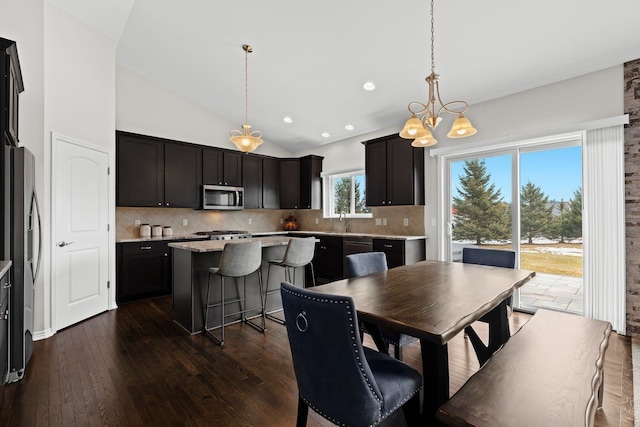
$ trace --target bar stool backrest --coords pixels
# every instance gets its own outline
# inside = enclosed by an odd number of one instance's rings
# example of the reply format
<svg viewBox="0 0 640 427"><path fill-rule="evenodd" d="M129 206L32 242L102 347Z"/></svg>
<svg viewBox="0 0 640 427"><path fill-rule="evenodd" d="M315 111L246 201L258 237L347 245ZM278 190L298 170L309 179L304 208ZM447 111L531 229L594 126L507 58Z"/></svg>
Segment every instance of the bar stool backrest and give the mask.
<svg viewBox="0 0 640 427"><path fill-rule="evenodd" d="M221 257L219 268L217 274L229 277L239 277L246 276L256 271L261 266L262 256L262 248L260 240L251 242L231 243L225 244Z"/></svg>
<svg viewBox="0 0 640 427"><path fill-rule="evenodd" d="M311 237L307 238L292 238L289 242L283 259L282 264L292 267L302 267L312 262L315 251L315 237Z"/></svg>

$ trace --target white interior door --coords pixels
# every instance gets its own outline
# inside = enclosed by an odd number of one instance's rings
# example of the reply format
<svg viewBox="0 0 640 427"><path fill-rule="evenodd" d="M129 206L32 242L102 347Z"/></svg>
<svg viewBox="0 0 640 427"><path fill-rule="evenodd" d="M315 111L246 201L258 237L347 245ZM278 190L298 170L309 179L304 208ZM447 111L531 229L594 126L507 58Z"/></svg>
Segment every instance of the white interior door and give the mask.
<svg viewBox="0 0 640 427"><path fill-rule="evenodd" d="M109 190L108 175L109 157L108 153L97 148L77 141L72 141L55 134L53 138L54 161L52 171L53 178L52 199L54 228L53 237L53 272L54 328L59 330L107 310L109 303L108 293L109 267Z"/></svg>

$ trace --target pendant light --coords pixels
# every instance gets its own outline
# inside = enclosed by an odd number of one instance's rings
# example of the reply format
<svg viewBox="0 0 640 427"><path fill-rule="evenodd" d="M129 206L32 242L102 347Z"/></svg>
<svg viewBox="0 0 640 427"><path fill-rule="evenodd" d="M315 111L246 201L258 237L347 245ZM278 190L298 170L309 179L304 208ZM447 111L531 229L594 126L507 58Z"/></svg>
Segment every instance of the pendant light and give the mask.
<svg viewBox="0 0 640 427"><path fill-rule="evenodd" d="M230 131L230 141L234 143L239 150L246 153L254 151L259 145L263 143L262 139L262 132L258 131L251 131L251 127L248 123L248 54L253 51L251 46L243 43L242 47L245 52L245 122L242 126L243 131L235 130Z"/></svg>
<svg viewBox="0 0 640 427"><path fill-rule="evenodd" d="M464 101L453 101L445 103L441 100L439 89L439 75L435 73L434 46L434 0L431 0L431 74L426 77L429 89L428 99L427 103L415 102L409 102L408 109L411 114L398 136L407 139L413 139L412 146L417 147L427 147L438 143L429 129L435 129L442 119L440 115L443 111L457 115L452 127L446 135L450 138L461 138L474 135L477 131L463 114L468 110L468 103ZM436 101L440 106L436 111Z"/></svg>

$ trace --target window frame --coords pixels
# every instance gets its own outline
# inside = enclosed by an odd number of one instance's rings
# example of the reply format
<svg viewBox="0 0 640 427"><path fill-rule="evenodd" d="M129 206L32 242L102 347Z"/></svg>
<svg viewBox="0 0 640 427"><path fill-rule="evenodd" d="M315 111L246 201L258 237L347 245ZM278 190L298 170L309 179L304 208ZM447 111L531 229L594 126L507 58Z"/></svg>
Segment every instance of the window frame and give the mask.
<svg viewBox="0 0 640 427"><path fill-rule="evenodd" d="M355 213L355 176L365 176L365 170L355 170L323 175L324 198L323 209L323 218L339 218L340 215L334 212L334 181L337 179L350 178L351 184L350 211L346 213L346 218L373 218L373 213Z"/></svg>

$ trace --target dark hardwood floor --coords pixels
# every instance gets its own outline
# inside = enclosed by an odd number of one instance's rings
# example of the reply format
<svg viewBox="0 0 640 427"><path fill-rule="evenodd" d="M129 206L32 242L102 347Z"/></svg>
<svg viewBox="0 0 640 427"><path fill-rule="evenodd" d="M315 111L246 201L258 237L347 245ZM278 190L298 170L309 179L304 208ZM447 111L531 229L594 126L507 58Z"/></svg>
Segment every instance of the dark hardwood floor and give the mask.
<svg viewBox="0 0 640 427"><path fill-rule="evenodd" d="M49 339L36 342L33 356L23 381L7 385L0 415L0 426L103 426L151 426L294 426L296 417L297 391L286 333L283 326L270 322L264 335L249 327L237 324L226 328L226 347L222 350L211 339L201 335L190 336L172 322L171 298L165 297L121 305L119 309L102 314L59 332ZM630 339L613 333L606 355L604 408L597 413L596 426L633 426L633 406ZM455 392L478 367L471 344L459 335L450 344L451 393ZM405 362L421 371L419 343L404 348ZM528 321L529 315L515 313L512 317L512 332ZM310 411L308 426L328 426L332 424ZM400 410L396 417L385 422L383 426L405 426ZM364 344L374 346L368 337Z"/></svg>

